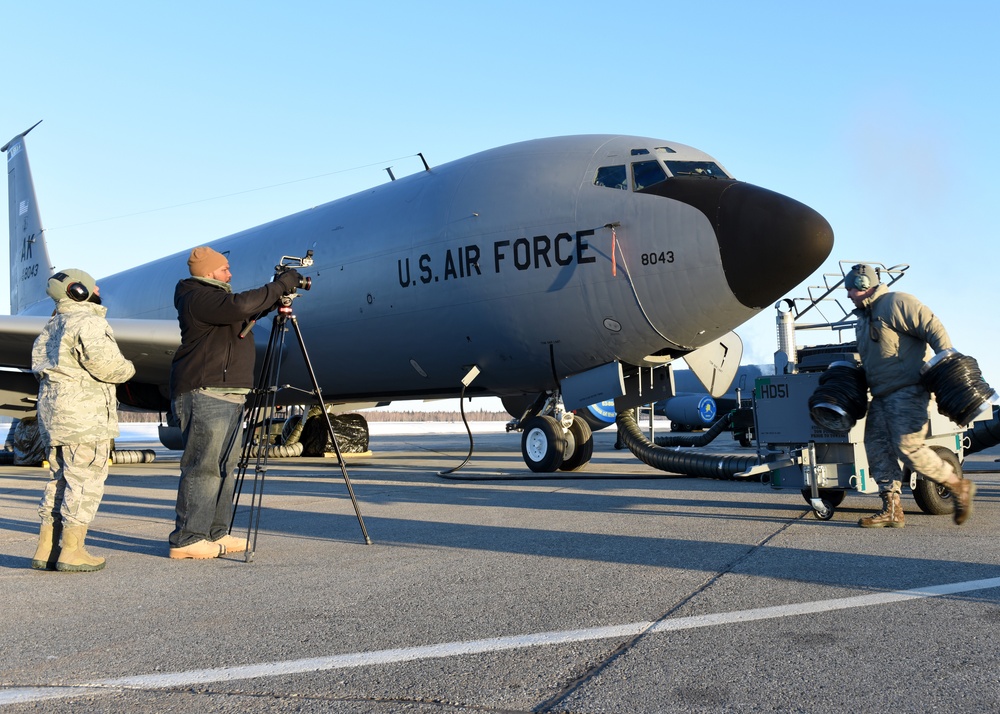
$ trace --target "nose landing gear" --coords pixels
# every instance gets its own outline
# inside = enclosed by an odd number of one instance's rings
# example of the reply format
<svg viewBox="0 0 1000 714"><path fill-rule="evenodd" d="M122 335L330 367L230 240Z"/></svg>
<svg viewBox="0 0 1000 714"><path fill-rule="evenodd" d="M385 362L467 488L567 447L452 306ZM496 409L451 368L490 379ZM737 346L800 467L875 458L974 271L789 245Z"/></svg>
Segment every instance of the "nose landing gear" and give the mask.
<svg viewBox="0 0 1000 714"><path fill-rule="evenodd" d="M518 429L522 431L522 456L528 468L537 473L551 473L557 471L576 471L585 467L593 456L593 434L587 422L564 409L560 395L556 392L549 394L540 408L536 408L541 398L518 420L507 425L508 431Z"/></svg>

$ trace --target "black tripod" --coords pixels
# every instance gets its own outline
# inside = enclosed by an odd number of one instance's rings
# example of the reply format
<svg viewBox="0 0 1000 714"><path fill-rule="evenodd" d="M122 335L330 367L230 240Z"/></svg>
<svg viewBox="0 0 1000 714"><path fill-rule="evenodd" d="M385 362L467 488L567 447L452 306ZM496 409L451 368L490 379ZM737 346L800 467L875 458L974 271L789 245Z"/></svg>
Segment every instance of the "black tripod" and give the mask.
<svg viewBox="0 0 1000 714"><path fill-rule="evenodd" d="M270 450L268 442L275 413L286 326L290 322L294 331L313 386L313 392L327 425L327 432L334 447L340 468L366 543L370 545L372 542L366 530L335 433L295 315L292 309L292 301L297 295L293 293L282 296L273 323L261 370L246 411L247 423L236 479L232 528L244 482L250 463L254 461L254 474L247 534L248 544L245 561L249 562L253 559L260 522L264 483ZM290 266L278 265L279 270Z"/></svg>

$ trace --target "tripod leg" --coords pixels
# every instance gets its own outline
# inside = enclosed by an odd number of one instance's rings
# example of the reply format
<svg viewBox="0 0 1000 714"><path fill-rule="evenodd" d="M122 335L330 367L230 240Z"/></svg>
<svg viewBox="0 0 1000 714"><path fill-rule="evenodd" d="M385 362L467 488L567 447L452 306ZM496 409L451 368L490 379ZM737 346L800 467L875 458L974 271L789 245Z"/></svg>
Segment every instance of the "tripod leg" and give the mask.
<svg viewBox="0 0 1000 714"><path fill-rule="evenodd" d="M322 397L322 393L309 357L296 316L292 314L290 318L302 355L312 383L314 392L327 426L327 431L335 450L345 484L351 500L366 544L371 545L372 541L367 532L346 468L345 462L328 413Z"/></svg>
<svg viewBox="0 0 1000 714"><path fill-rule="evenodd" d="M280 311L275 316L257 383L244 415L247 421L238 468L230 530L232 532L246 474L252 459L254 463L254 479L249 508L250 512L247 527L247 549L244 557L246 562L252 562L255 551L261 515L264 486L267 469L268 450L267 437L270 431L271 420L275 411L278 374L282 354L285 316ZM264 432L255 444L255 435L259 424Z"/></svg>

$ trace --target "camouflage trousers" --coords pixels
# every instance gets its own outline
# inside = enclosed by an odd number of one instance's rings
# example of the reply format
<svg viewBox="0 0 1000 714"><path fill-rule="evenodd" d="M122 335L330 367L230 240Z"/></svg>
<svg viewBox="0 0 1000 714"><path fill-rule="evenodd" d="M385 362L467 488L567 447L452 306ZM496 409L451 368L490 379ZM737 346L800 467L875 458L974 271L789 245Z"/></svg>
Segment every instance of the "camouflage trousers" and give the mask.
<svg viewBox="0 0 1000 714"><path fill-rule="evenodd" d="M50 479L45 488L38 510L42 523L53 524L60 518L65 526L88 526L93 520L103 497L111 447L110 441L96 443L54 446L48 449Z"/></svg>
<svg viewBox="0 0 1000 714"><path fill-rule="evenodd" d="M928 426L929 393L922 387L917 385L900 389L888 395L872 398L867 415L864 439L871 475L880 484L880 491L900 493L903 474L900 461L912 471L920 474L937 483L944 483L952 473L950 468L925 442Z"/></svg>

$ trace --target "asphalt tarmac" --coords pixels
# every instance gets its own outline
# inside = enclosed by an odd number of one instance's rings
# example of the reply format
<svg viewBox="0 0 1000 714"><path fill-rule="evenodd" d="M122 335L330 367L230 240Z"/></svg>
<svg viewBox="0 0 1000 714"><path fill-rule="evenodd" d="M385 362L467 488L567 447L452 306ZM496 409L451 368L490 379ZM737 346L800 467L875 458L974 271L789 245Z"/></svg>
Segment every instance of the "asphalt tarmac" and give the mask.
<svg viewBox="0 0 1000 714"><path fill-rule="evenodd" d="M850 493L829 521L818 521L800 494L755 483L669 477L612 448L615 434L597 433L594 459L581 478L534 478L521 461L519 434L478 434L472 460L455 475L475 480L446 480L436 474L463 461L469 446L465 434L372 435L372 455L350 458L347 469L371 543L366 545L340 470L332 459L272 459L266 477L257 543L251 563L241 554L201 562L167 559L180 453L159 449L153 463L114 466L87 547L109 562L99 573L73 574L30 570L38 526L36 507L47 473L40 468L0 466L0 707L6 712L390 712L447 714L475 712L779 712L996 711L1000 706L1000 446L968 458L965 473L979 484L974 516L960 528L947 516L925 516L905 493L905 529L858 529L856 520L879 509L878 498ZM236 528L247 530L246 490ZM721 450L740 451L725 435Z"/></svg>

